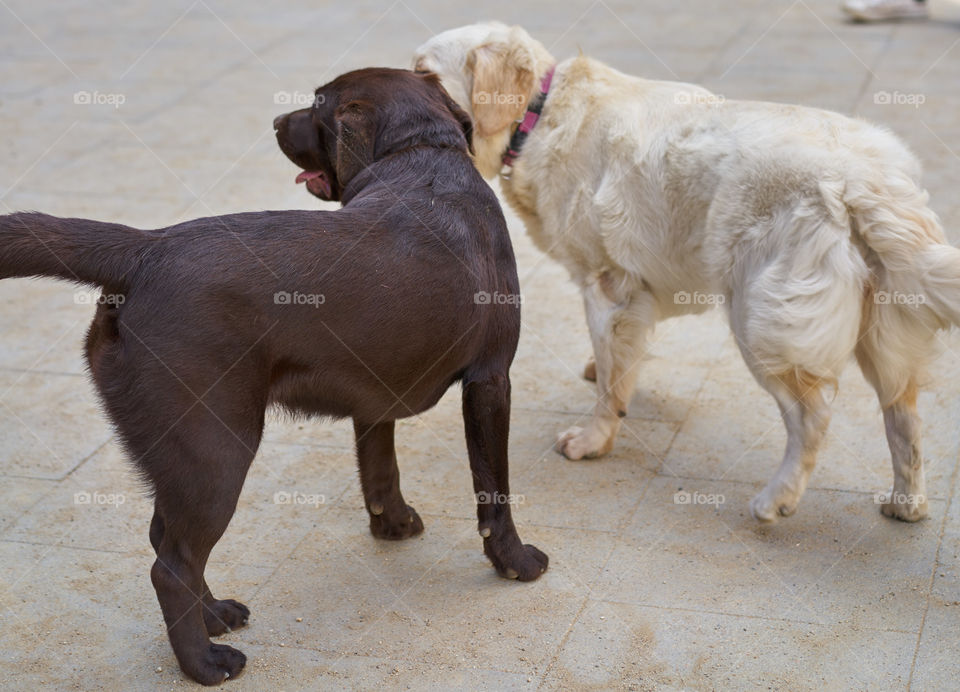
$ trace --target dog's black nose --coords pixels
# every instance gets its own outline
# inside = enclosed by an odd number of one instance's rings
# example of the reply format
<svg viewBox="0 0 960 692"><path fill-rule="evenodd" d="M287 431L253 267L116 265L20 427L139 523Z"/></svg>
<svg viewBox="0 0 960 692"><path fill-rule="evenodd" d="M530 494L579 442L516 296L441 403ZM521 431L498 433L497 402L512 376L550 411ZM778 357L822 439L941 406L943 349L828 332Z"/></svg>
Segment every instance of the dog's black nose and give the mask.
<svg viewBox="0 0 960 692"><path fill-rule="evenodd" d="M273 126L275 130L279 130L287 116L284 114L275 118L273 122Z"/></svg>

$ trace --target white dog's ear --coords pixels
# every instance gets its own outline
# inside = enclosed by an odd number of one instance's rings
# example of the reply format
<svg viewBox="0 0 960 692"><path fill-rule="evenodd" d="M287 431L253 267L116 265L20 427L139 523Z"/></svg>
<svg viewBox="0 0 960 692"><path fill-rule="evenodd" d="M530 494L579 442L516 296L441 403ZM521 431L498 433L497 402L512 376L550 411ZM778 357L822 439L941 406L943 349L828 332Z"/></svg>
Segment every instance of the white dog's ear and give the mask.
<svg viewBox="0 0 960 692"><path fill-rule="evenodd" d="M471 103L477 137L487 137L500 132L524 114L535 82L535 63L533 53L522 43L511 41L485 44L471 50L467 57L466 68L473 76Z"/></svg>

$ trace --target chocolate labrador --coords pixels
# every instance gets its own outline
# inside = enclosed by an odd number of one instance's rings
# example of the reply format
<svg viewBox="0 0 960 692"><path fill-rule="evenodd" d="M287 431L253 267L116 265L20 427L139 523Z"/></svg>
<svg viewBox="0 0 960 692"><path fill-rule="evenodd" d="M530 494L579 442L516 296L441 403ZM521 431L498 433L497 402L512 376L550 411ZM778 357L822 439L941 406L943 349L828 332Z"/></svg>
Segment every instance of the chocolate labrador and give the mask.
<svg viewBox="0 0 960 692"><path fill-rule="evenodd" d="M498 200L470 163L470 120L433 77L400 70L368 69L345 74L317 90L314 106L275 119L280 148L305 171L299 177L317 197L343 203L339 211L275 211L202 218L152 232L110 223L22 212L0 217L0 277L48 276L104 288L86 343L86 358L105 409L156 499L149 537L158 557L150 572L175 654L184 673L202 684L217 684L240 673L247 658L239 651L208 639L247 623L249 609L236 601L215 599L203 578L207 557L231 520L249 466L261 440L266 409L271 403L302 414L353 418L361 485L374 536L396 540L420 533L423 523L401 494L394 445L394 421L430 409L454 382L461 382L466 439L484 551L502 577L535 580L548 566L546 554L520 541L504 498L508 496L509 371L521 326L518 301L484 300L484 295L519 293L514 255Z"/></svg>

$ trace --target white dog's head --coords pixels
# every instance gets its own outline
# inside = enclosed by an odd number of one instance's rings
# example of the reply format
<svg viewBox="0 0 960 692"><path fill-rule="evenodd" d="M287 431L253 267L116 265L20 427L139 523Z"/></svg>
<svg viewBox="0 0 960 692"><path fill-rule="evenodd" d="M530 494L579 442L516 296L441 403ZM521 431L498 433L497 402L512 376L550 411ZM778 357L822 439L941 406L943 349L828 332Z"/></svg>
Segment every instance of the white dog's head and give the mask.
<svg viewBox="0 0 960 692"><path fill-rule="evenodd" d="M531 99L536 95L540 79L555 62L543 45L531 38L527 32L518 26L510 27L497 21L465 26L438 34L418 48L413 59L414 70L438 73L444 87L457 103L470 114L474 122L475 162L482 175L489 179L501 170L501 160L512 133L514 123L522 118Z"/></svg>

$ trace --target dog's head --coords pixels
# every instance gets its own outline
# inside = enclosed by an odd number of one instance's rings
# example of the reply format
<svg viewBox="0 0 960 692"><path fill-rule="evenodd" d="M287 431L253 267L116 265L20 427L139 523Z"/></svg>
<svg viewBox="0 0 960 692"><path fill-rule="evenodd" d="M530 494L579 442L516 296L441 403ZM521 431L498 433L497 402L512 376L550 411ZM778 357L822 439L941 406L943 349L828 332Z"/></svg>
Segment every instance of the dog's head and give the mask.
<svg viewBox="0 0 960 692"><path fill-rule="evenodd" d="M447 94L436 75L384 68L369 68L344 74L316 90L313 106L279 116L274 121L278 144L286 156L304 170L296 178L297 183L304 182L311 193L323 200L338 200L351 179L373 162L403 149L415 146L452 147L471 152L472 124L470 118Z"/></svg>
<svg viewBox="0 0 960 692"><path fill-rule="evenodd" d="M464 26L438 34L419 47L414 55L413 66L418 73L436 73L450 94L472 117L475 125L474 140L477 166L485 177L492 177L500 170L502 156L511 135L511 125L522 117L538 87L540 77L555 61L545 48L520 27L491 22Z"/></svg>

